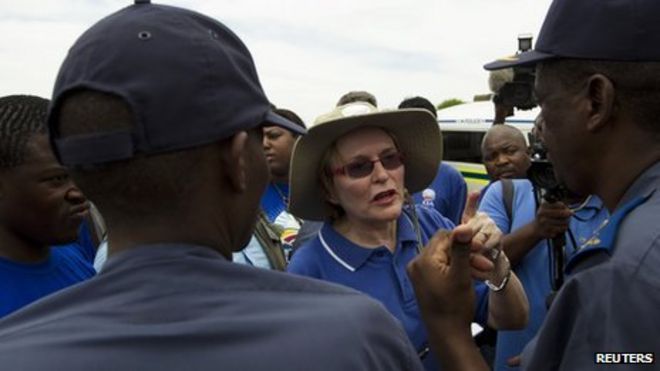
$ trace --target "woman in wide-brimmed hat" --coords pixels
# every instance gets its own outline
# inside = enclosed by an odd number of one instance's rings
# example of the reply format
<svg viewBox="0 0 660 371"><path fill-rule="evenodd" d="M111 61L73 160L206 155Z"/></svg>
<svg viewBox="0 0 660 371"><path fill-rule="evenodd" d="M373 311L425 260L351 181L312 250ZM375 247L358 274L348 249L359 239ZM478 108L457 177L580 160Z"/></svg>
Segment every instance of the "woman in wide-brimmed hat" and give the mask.
<svg viewBox="0 0 660 371"><path fill-rule="evenodd" d="M437 369L438 364L433 355L427 356L427 339L412 287L406 273L406 266L438 230L455 228L451 222L432 209L423 207L404 207L410 194L424 189L434 178L441 158L442 140L439 128L431 114L422 109L408 109L392 111L378 111L368 103L358 102L338 107L330 113L319 118L308 134L297 141L292 154L290 181L290 211L299 218L325 221L316 238L305 244L295 253L287 270L291 272L342 284L366 293L383 303L391 313L401 321L413 345L418 349L427 369ZM475 283L478 303L474 321L500 328L519 328L525 325L527 314L527 303L525 295L516 277L511 272L505 256L495 248L494 264L483 256L473 257L473 275L477 278L490 280L491 294L483 283ZM501 234L492 221L483 214L469 221L486 247L497 246Z"/></svg>

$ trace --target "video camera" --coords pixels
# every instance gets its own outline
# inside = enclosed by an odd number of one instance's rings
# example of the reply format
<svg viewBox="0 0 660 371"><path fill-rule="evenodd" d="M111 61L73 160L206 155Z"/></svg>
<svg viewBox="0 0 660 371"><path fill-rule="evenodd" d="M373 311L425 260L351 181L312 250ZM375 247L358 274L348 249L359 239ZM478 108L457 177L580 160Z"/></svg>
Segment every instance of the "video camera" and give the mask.
<svg viewBox="0 0 660 371"><path fill-rule="evenodd" d="M493 100L495 103L513 107L523 110L528 110L534 108L537 104L533 93L533 89L535 77L535 68L531 66L519 67L513 67L514 76L512 81L505 83L494 96ZM518 49L517 54L530 50L532 47L532 36L528 34L518 36Z"/></svg>
<svg viewBox="0 0 660 371"><path fill-rule="evenodd" d="M532 158L531 165L527 172L527 177L533 185L537 206L541 203L541 198L550 203L564 200L568 193L564 185L559 181L556 178L552 164L547 157L547 152L542 142L537 139L532 144ZM548 241L550 252L549 268L551 273L553 291L546 299L546 306L549 307L553 300L556 293L563 284L564 249L566 244L565 235L561 233Z"/></svg>
<svg viewBox="0 0 660 371"><path fill-rule="evenodd" d="M547 151L541 142L537 140L531 145L532 155L531 165L527 172L527 177L533 185L534 189L539 191L541 196L548 202L556 202L564 199L567 191L563 184L556 179L552 163L547 158Z"/></svg>

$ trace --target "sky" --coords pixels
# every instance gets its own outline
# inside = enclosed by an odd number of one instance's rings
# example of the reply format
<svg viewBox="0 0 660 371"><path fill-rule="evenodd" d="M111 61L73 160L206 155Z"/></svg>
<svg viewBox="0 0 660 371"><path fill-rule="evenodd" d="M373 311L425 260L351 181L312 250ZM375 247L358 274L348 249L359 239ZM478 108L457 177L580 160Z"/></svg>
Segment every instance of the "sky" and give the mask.
<svg viewBox="0 0 660 371"><path fill-rule="evenodd" d="M518 35L529 33L536 37L551 0L239 0L163 0L156 3L185 7L204 13L221 21L234 31L251 50L265 93L275 105L294 110L309 124L319 115L331 110L341 95L352 90L366 90L374 94L381 108L395 108L403 98L418 95L425 96L435 104L451 97L471 101L475 95L488 93L488 74L482 67L484 63L516 52ZM68 49L80 34L100 19L133 2L125 0L0 0L0 96L15 94L31 94L50 98L55 77Z"/></svg>

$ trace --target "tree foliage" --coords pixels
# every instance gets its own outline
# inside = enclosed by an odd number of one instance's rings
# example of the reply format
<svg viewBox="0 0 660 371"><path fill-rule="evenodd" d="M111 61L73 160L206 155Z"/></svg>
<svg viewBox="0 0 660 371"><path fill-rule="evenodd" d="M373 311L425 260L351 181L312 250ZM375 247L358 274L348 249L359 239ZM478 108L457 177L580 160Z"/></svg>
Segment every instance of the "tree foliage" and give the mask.
<svg viewBox="0 0 660 371"><path fill-rule="evenodd" d="M465 103L463 100L456 98L451 98L443 101L437 105L437 109L440 110L453 106L458 105Z"/></svg>

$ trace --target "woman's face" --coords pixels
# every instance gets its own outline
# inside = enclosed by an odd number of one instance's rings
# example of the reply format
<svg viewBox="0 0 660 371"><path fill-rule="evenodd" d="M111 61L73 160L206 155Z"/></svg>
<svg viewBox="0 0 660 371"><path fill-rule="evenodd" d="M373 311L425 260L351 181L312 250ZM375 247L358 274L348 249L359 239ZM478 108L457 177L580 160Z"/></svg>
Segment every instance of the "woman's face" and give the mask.
<svg viewBox="0 0 660 371"><path fill-rule="evenodd" d="M266 158L271 175L274 181L288 180L289 168L292 150L296 139L292 132L277 126L266 126L263 130L263 145Z"/></svg>
<svg viewBox="0 0 660 371"><path fill-rule="evenodd" d="M344 211L349 221L358 221L364 223L380 223L395 220L400 216L404 200L404 178L405 170L401 160L400 154L391 136L380 128L364 128L349 133L337 140L334 154L330 159L330 169L333 173L328 199L331 203L339 205ZM373 170L369 171L372 164Z"/></svg>

